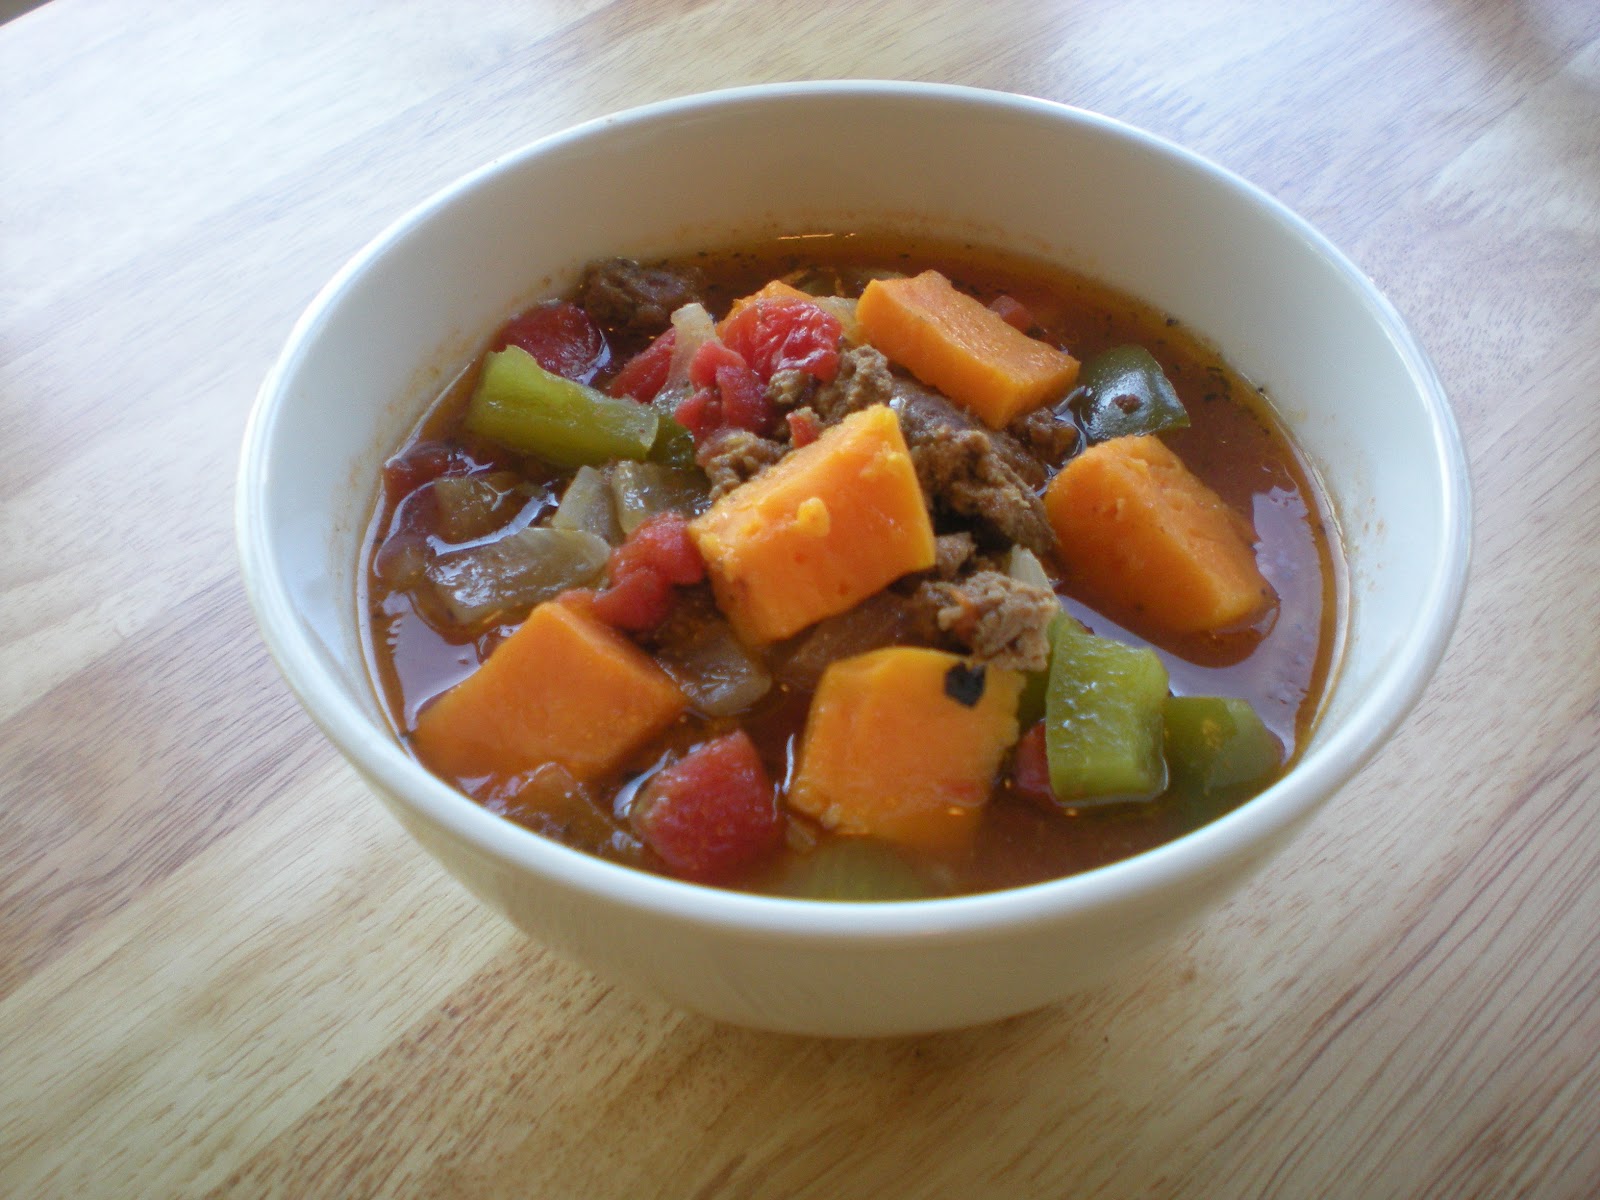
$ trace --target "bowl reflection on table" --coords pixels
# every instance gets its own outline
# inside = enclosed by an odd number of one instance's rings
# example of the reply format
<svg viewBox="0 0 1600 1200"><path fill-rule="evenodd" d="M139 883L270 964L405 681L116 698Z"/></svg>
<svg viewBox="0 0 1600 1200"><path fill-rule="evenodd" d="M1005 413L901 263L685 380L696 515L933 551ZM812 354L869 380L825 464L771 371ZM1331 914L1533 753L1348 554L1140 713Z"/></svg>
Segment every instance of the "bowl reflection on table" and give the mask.
<svg viewBox="0 0 1600 1200"><path fill-rule="evenodd" d="M592 122L500 158L451 186L386 230L335 277L301 318L261 391L246 436L238 489L238 532L246 582L269 648L309 713L422 845L487 905L606 976L723 1020L772 1029L839 1036L908 1033L974 1024L1039 1007L1087 986L1179 929L1236 887L1373 754L1413 704L1439 660L1460 605L1468 552L1468 494L1463 453L1441 386L1401 320L1360 272L1303 221L1237 178L1174 146L1100 116L1012 95L903 83L820 83L742 89L658 104ZM1057 263L1103 280L1181 318L1266 391L1329 494L1344 537L1348 591L1340 664L1310 743L1286 778L1226 817L1164 847L1082 875L998 893L901 903L849 904L768 898L682 883L591 858L497 818L428 773L400 748L372 690L360 645L355 577L382 461L487 331L521 305L570 285L588 259L619 254L648 257L779 232L890 226L910 235L965 238Z"/></svg>

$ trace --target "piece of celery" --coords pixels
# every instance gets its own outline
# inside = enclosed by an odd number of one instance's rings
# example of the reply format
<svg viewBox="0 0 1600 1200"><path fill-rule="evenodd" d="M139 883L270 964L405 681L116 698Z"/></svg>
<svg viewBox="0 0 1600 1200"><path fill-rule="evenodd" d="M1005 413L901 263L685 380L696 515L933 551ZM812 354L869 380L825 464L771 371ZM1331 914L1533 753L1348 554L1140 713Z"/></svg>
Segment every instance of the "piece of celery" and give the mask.
<svg viewBox="0 0 1600 1200"><path fill-rule="evenodd" d="M1062 805L1078 806L1153 798L1166 788L1166 768L1162 750L1163 710L1169 684L1166 670L1155 653L1090 634L1072 620L1061 619L1052 626L1052 658L1046 697L1046 752L1052 790Z"/></svg>
<svg viewBox="0 0 1600 1200"><path fill-rule="evenodd" d="M890 844L870 838L850 837L827 841L801 858L785 875L780 885L782 894L804 899L856 902L908 900L925 898L931 892L917 872Z"/></svg>
<svg viewBox="0 0 1600 1200"><path fill-rule="evenodd" d="M487 355L480 381L466 412L465 425L470 432L560 466L597 465L617 459L645 459L656 442L660 421L657 410L629 399L618 399L547 371L520 346Z"/></svg>

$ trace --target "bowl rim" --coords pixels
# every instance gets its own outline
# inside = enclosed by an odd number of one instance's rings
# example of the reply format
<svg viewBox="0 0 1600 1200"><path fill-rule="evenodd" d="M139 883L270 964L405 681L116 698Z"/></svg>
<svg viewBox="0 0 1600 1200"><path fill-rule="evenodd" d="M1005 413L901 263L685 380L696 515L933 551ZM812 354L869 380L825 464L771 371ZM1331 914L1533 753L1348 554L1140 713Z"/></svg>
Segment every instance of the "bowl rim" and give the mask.
<svg viewBox="0 0 1600 1200"><path fill-rule="evenodd" d="M1459 430L1437 373L1400 315L1369 278L1313 226L1262 189L1183 146L1113 118L1052 100L958 85L881 80L831 80L764 84L704 92L653 102L595 118L534 140L460 176L396 219L347 261L302 312L258 391L246 424L235 491L236 538L246 593L267 647L284 678L312 719L367 780L483 855L609 905L765 939L868 945L907 937L965 939L1001 928L1025 928L1135 899L1253 857L1308 816L1372 757L1421 696L1444 653L1464 600L1471 547L1470 475ZM320 661L294 611L283 574L270 553L265 501L273 482L270 449L286 389L332 311L357 279L382 255L461 196L528 160L610 130L732 107L786 103L816 97L896 100L1005 110L1084 126L1205 175L1295 234L1345 279L1394 345L1424 404L1441 479L1439 502L1448 538L1416 616L1423 635L1407 642L1340 726L1307 752L1278 783L1217 820L1151 850L1076 875L975 895L878 902L827 901L760 895L671 879L588 855L499 818L427 771L351 700Z"/></svg>

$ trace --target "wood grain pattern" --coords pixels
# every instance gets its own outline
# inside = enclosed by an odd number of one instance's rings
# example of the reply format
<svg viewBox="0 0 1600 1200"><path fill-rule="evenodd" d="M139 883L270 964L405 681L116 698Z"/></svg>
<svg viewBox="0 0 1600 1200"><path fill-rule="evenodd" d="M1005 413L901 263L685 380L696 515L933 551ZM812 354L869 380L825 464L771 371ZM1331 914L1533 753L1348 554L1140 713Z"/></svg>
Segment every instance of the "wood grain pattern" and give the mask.
<svg viewBox="0 0 1600 1200"><path fill-rule="evenodd" d="M735 0L354 3L58 0L0 30L0 954L0 1194L11 1196L323 1195L776 1196L1585 1196L1600 1175L1600 51L1600 12L1590 0L1303 0L1295 5L824 0L787 9ZM488 917L408 841L295 707L259 644L237 581L230 526L234 459L252 394L296 315L321 283L382 224L464 170L539 135L620 107L705 88L779 79L871 76L949 81L1027 92L1093 108L1184 142L1272 191L1328 233L1389 293L1434 359L1464 427L1478 496L1474 572L1460 629L1438 677L1404 731L1249 888L1194 933L1112 985L1041 1013L961 1034L877 1043L814 1042L731 1030L613 990Z"/></svg>

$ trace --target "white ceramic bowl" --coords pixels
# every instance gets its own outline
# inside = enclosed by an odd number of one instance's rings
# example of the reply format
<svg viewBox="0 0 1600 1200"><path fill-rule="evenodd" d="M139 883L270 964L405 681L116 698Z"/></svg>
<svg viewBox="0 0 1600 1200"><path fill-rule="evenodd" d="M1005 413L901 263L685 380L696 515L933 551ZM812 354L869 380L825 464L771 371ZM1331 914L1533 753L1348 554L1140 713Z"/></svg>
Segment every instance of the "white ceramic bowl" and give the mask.
<svg viewBox="0 0 1600 1200"><path fill-rule="evenodd" d="M867 82L765 86L691 97L603 118L506 155L450 186L384 231L332 279L297 324L258 397L245 440L237 497L238 533L248 591L272 654L309 713L419 842L484 903L608 977L729 1022L829 1036L910 1033L983 1022L1039 1007L1096 981L1135 952L1156 945L1237 886L1374 753L1416 700L1441 656L1461 603L1469 551L1469 491L1463 452L1441 384L1397 314L1360 272L1304 221L1238 178L1169 143L1100 116L1028 98L949 87ZM379 467L439 388L508 312L570 284L586 259L609 254L658 255L778 228L789 232L891 223L912 232L961 235L1079 268L1182 318L1268 393L1329 490L1346 541L1349 593L1342 664L1320 724L1298 765L1272 789L1201 831L1132 859L1061 881L972 897L883 904L818 903L735 894L636 872L572 851L491 815L417 766L387 731L363 659L355 608L359 545L375 501Z"/></svg>

